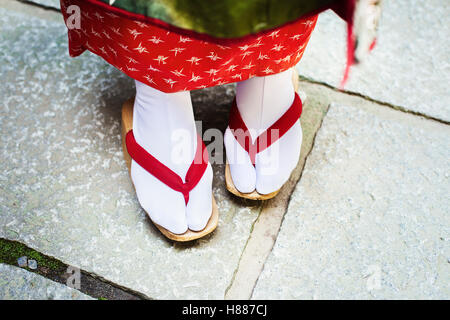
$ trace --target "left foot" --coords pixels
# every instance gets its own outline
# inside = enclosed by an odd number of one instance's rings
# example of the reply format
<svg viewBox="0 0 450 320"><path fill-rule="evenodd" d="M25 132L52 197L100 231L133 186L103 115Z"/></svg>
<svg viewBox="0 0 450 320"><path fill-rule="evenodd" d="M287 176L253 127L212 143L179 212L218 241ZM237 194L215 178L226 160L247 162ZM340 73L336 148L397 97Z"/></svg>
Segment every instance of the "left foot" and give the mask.
<svg viewBox="0 0 450 320"><path fill-rule="evenodd" d="M224 141L231 175L235 188L242 193L250 193L254 191L265 196L280 189L289 178L291 173L297 165L300 153L302 138L302 130L298 117L296 122L287 132L265 149L256 154L253 163L250 155L235 138L230 128L226 129ZM239 113L249 132L253 144L259 135L263 133L290 109L294 102L295 92L292 81L292 69L281 73L264 77L257 77L238 83L236 91L236 103Z"/></svg>

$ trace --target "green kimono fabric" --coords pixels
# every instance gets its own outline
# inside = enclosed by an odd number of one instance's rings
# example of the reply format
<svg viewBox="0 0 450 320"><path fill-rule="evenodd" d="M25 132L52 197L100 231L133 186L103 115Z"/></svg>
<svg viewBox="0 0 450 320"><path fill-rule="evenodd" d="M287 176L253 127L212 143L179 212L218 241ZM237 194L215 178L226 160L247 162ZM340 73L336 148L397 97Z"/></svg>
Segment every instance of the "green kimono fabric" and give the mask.
<svg viewBox="0 0 450 320"><path fill-rule="evenodd" d="M140 14L151 18L155 18L176 27L221 38L235 38L244 36L277 27L306 15L326 8L336 1L332 0L90 0L90 2L100 2L126 11L133 14Z"/></svg>

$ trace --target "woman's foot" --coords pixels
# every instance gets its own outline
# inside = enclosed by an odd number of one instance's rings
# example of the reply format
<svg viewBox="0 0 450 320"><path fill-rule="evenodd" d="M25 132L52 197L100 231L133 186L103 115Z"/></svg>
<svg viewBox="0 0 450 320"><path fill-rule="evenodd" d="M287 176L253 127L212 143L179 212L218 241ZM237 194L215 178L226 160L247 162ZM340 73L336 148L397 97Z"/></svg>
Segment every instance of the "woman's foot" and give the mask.
<svg viewBox="0 0 450 320"><path fill-rule="evenodd" d="M224 140L232 180L237 190L242 193L250 193L256 190L260 194L269 194L278 190L289 178L291 173L298 163L302 139L302 131L299 120L283 135L266 149L256 154L254 166L249 154L236 139L229 126L226 130ZM236 105L243 120L249 131L253 143L256 138L280 118L294 104L295 92L292 81L292 69L281 73L264 77L257 77L238 83L236 91Z"/></svg>
<svg viewBox="0 0 450 320"><path fill-rule="evenodd" d="M133 114L133 131L136 142L150 154L184 180L193 160L197 147L197 135L189 91L168 94L152 88L136 80L136 95ZM175 234L183 234L189 229L193 231L199 231L206 227L212 212L212 169L209 163L205 172L199 182L189 193L189 200L186 204L183 194L172 189L151 174L133 160L131 166L131 176L140 204L155 223Z"/></svg>

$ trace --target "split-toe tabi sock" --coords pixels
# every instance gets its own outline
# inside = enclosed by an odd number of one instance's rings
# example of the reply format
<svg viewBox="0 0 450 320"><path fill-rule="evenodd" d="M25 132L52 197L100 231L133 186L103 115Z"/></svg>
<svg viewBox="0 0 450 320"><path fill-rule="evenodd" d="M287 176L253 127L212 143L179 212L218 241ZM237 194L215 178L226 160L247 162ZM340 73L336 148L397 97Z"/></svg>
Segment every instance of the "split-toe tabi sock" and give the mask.
<svg viewBox="0 0 450 320"><path fill-rule="evenodd" d="M298 162L302 140L302 130L298 120L286 133L266 149L256 154L254 166L249 155L234 137L229 127L225 131L224 142L232 179L236 189L243 193L256 191L261 194L268 194L278 190L287 181ZM282 116L292 106L295 96L295 92L292 81L292 69L281 73L264 77L256 77L237 83L236 94L236 105L243 120L249 131L252 142Z"/></svg>
<svg viewBox="0 0 450 320"><path fill-rule="evenodd" d="M173 93L165 93L150 87L136 80L136 95L133 112L133 131L136 142L150 154L184 180L187 172L192 163L197 147L197 136L191 100L189 91ZM212 209L212 171L210 163L199 183L189 192L189 200L186 204L183 194L172 189L152 175L133 160L131 167L131 177L136 189L137 196L141 205L155 223L176 234L181 234L190 229L194 231L202 230L206 225L211 215Z"/></svg>

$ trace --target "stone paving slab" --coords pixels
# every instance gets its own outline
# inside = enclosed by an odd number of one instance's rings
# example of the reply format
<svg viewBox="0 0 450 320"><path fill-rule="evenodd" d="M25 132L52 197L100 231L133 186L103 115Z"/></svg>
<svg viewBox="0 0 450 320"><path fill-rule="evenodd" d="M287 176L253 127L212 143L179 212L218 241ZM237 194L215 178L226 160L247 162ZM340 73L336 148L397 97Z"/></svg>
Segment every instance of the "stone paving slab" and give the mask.
<svg viewBox="0 0 450 320"><path fill-rule="evenodd" d="M417 0L385 0L377 46L364 64L352 69L351 76L345 89L388 103L446 121L450 121L450 92L447 87L450 82L450 49L448 40L450 36L450 6L448 1L436 0L421 1ZM341 80L346 59L346 24L331 11L320 15L318 24L313 34L304 56L298 67L300 74L317 81L324 82L337 87Z"/></svg>
<svg viewBox="0 0 450 320"><path fill-rule="evenodd" d="M55 282L36 274L20 268L0 263L0 300L92 300L93 298L67 286Z"/></svg>
<svg viewBox="0 0 450 320"><path fill-rule="evenodd" d="M450 295L450 227L448 216L450 187L449 183L450 161L450 128L440 123L367 103L365 107L332 105L317 135L314 148L307 160L301 179L294 192L273 250L256 285L252 299L412 299L447 299Z"/></svg>
<svg viewBox="0 0 450 320"><path fill-rule="evenodd" d="M60 9L60 0L30 0L30 2L33 2L44 6L51 7L58 9Z"/></svg>
<svg viewBox="0 0 450 320"><path fill-rule="evenodd" d="M215 174L214 191L220 212L219 228L209 237L189 244L175 244L162 237L139 206L122 156L120 136L120 109L123 102L133 94L133 84L131 80L92 54L85 53L82 57L72 59L68 57L64 23L46 20L0 8L0 60L1 95L0 122L2 140L0 147L0 160L2 167L0 174L0 237L21 241L39 251L153 298L203 298L208 299L223 298L260 208L259 203L246 203L230 196L224 186L222 166L214 166ZM224 128L234 89L231 85L212 90L194 92L193 97L196 113L204 128L213 127Z"/></svg>

